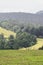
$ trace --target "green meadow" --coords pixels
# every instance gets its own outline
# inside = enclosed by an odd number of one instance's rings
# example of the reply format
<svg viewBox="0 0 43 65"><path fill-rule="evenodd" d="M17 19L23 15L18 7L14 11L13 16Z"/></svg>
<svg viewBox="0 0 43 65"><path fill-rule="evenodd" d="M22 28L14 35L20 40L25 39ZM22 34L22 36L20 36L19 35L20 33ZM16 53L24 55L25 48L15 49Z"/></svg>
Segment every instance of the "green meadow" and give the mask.
<svg viewBox="0 0 43 65"><path fill-rule="evenodd" d="M38 50L39 48L43 46L43 38L38 38L37 40L37 44L33 46L27 48L23 48L18 50L0 50L0 65L43 65L43 50ZM16 33L6 30L3 28L3 30L0 26L0 35L1 33L5 35L4 36L7 38L11 35L14 34L12 35L16 36ZM3 33L2 33L2 32L3 32Z"/></svg>
<svg viewBox="0 0 43 65"><path fill-rule="evenodd" d="M0 65L43 65L43 51L41 50L0 50Z"/></svg>

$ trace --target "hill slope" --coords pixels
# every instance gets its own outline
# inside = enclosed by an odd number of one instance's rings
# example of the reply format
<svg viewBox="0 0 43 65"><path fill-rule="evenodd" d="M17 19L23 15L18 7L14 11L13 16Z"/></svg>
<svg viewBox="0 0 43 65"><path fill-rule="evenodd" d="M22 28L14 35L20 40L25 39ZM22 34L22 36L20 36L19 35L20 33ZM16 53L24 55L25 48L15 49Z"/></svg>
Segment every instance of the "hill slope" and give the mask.
<svg viewBox="0 0 43 65"><path fill-rule="evenodd" d="M28 50L26 49L33 50L37 50L43 46L43 39L42 38L38 38L37 40L37 44L27 48L18 49L21 50Z"/></svg>
<svg viewBox="0 0 43 65"><path fill-rule="evenodd" d="M31 50L37 50L43 46L43 39L37 39L37 44L28 48Z"/></svg>
<svg viewBox="0 0 43 65"><path fill-rule="evenodd" d="M5 29L1 27L0 28L0 34L1 34L5 35L3 36L7 38L11 35L13 35L15 38L16 35L17 34L13 32Z"/></svg>

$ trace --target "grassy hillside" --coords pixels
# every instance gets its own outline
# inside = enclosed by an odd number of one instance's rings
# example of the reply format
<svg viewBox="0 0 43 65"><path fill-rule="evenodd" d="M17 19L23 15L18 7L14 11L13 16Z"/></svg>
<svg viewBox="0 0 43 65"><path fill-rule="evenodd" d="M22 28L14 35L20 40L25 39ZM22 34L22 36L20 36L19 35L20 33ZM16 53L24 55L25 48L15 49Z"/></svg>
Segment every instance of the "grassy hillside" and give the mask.
<svg viewBox="0 0 43 65"><path fill-rule="evenodd" d="M20 50L22 51L18 50L0 50L0 65L43 65L43 51L39 51L37 50L38 51L34 51L24 50L26 51Z"/></svg>
<svg viewBox="0 0 43 65"><path fill-rule="evenodd" d="M43 46L43 39L42 38L38 38L37 40L37 44L33 46L29 47L29 49L33 50L37 50Z"/></svg>
<svg viewBox="0 0 43 65"><path fill-rule="evenodd" d="M41 47L43 46L43 39L42 38L38 38L37 40L37 44L28 48L23 48L19 50L24 50L28 49L33 50L37 50ZM15 38L16 35L17 34L13 32L5 29L1 27L0 28L0 34L4 34L4 37L8 38L10 35L14 35Z"/></svg>
<svg viewBox="0 0 43 65"><path fill-rule="evenodd" d="M13 32L5 29L1 27L0 28L0 34L1 34L5 35L3 36L7 38L11 35L14 35L15 38L16 34L16 33Z"/></svg>
<svg viewBox="0 0 43 65"><path fill-rule="evenodd" d="M30 47L26 48L18 49L21 50L27 50L25 49L33 50L37 50L43 46L43 39L41 38L37 38L37 44L34 45Z"/></svg>

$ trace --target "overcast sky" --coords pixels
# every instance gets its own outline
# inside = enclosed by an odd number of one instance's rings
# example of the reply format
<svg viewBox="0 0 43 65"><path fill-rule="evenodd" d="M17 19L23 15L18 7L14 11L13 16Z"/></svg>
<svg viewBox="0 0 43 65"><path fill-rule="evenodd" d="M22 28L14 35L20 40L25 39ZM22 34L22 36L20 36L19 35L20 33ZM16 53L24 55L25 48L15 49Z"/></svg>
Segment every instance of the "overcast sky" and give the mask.
<svg viewBox="0 0 43 65"><path fill-rule="evenodd" d="M43 0L0 0L0 12L27 12L34 13L40 10L43 10Z"/></svg>

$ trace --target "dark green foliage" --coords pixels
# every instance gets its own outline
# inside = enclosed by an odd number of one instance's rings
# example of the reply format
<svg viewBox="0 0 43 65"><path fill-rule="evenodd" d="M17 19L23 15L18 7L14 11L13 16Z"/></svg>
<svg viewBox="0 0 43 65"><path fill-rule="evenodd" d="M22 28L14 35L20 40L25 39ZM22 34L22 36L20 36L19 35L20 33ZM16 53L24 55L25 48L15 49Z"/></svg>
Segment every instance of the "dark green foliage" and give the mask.
<svg viewBox="0 0 43 65"><path fill-rule="evenodd" d="M33 35L37 36L38 37L43 37L43 25L34 25L36 24L33 25L29 23L25 22L25 24L23 20L23 22L21 22L18 20L10 20L12 19L8 20L7 22L7 20L0 22L0 26L13 31L17 33L21 32L25 32L30 33Z"/></svg>
<svg viewBox="0 0 43 65"><path fill-rule="evenodd" d="M7 39L4 38L3 34L0 35L0 49L17 49L25 47L25 48L33 45L36 44L37 40L36 41L36 36L30 34L25 32L19 32L17 35L16 40L13 35L9 35L11 36Z"/></svg>
<svg viewBox="0 0 43 65"><path fill-rule="evenodd" d="M42 37L43 37L43 26L40 26L39 29L39 36Z"/></svg>
<svg viewBox="0 0 43 65"><path fill-rule="evenodd" d="M43 35L43 26L37 27L39 28L33 27L28 27L28 26L24 29L24 33L25 32L29 33L38 37L41 37L42 39Z"/></svg>
<svg viewBox="0 0 43 65"><path fill-rule="evenodd" d="M4 49L5 47L5 39L3 34L1 34L0 37L0 49Z"/></svg>
<svg viewBox="0 0 43 65"><path fill-rule="evenodd" d="M21 34L20 33L17 37L17 42L18 40L17 44L20 46L18 47L28 47L32 45L36 44L37 40L36 42L36 36L29 34L25 32Z"/></svg>
<svg viewBox="0 0 43 65"><path fill-rule="evenodd" d="M14 49L15 39L14 41L14 36L12 35L10 35L8 43L8 45L10 49Z"/></svg>

